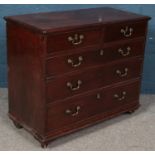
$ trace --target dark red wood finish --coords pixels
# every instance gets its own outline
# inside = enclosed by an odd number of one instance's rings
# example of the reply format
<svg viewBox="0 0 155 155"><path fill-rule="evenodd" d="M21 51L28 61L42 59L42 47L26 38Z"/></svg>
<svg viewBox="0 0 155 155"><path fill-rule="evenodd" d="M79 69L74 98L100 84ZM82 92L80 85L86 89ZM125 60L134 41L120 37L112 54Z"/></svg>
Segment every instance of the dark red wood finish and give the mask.
<svg viewBox="0 0 155 155"><path fill-rule="evenodd" d="M44 135L45 119L45 96L44 73L44 57L45 59L44 44L42 38L43 36L39 34L34 33L18 25L8 22L7 25L7 33L8 41L7 39L8 51L8 73L9 107L9 116L15 117L16 121L23 125L28 127L32 130L43 136Z"/></svg>
<svg viewBox="0 0 155 155"><path fill-rule="evenodd" d="M95 67L88 70L83 70L79 72L65 75L66 76L54 77L47 81L46 85L47 89L47 101L48 103L64 99L68 97L71 97L78 94L83 93L87 91L95 89L118 82L122 82L131 79L135 78L140 77L142 64L142 59L134 59L136 60L131 60L120 62L115 63L99 67ZM67 82L69 82L74 85L72 86L77 88L78 84L78 80L79 80L83 83L78 87L81 87L77 90L73 90L68 87L67 86ZM127 75L123 77L116 73L116 70L120 70L124 75L125 69L126 68L128 68Z"/></svg>
<svg viewBox="0 0 155 155"><path fill-rule="evenodd" d="M113 8L106 7L102 8L95 8L76 10L57 12L51 12L31 14L21 15L6 17L4 18L8 21L16 22L17 23L23 26L30 28L34 31L37 31L48 34L63 31L70 30L74 28L84 27L89 28L92 26L95 26L105 24L111 24L121 22L127 22L132 21L130 22L141 21L146 21L150 19L150 17L142 15L115 9Z"/></svg>
<svg viewBox="0 0 155 155"><path fill-rule="evenodd" d="M95 28L79 29L75 29L72 31L62 33L50 34L52 35L48 36L47 43L47 49L49 53L54 52L65 50L80 48L87 46L92 46L98 44L100 44L102 37L102 31L101 27L93 27ZM82 43L77 45L72 44L72 42L70 41L68 41L68 37L74 37L75 34L79 35L83 35L85 37L82 39ZM57 46L60 45L62 46Z"/></svg>
<svg viewBox="0 0 155 155"><path fill-rule="evenodd" d="M40 141L44 148L50 141L56 138L70 133L121 114L125 112L132 112L139 107L139 98L141 74L144 54L145 42L147 30L147 22L150 18L149 17L135 14L110 8L98 8L94 9L88 9L64 12L42 13L5 17L7 24L7 37L8 59L9 116L13 121L17 128L23 127L31 133ZM121 29L127 27L128 31L132 26L133 32L127 37L122 36ZM67 82L71 82L73 88L77 88L77 79L82 81L78 90L73 91L67 86ZM125 99L122 95L123 91L126 91ZM79 65L79 56L82 56L82 60ZM82 35L82 41L78 40L80 35ZM118 97L123 99L118 102ZM74 35L76 39L72 42ZM119 96L114 99L114 95ZM76 109L79 104L80 109ZM76 116L70 116L76 114Z"/></svg>
<svg viewBox="0 0 155 155"><path fill-rule="evenodd" d="M105 42L120 40L129 39L137 37L144 36L147 24L146 20L145 22L126 22L117 24L109 25L106 27L105 32ZM132 28L133 32L132 30L132 35L128 37L125 37L123 33L121 33L121 29L125 30L126 28L127 27L128 27L127 36L129 33L129 28Z"/></svg>
<svg viewBox="0 0 155 155"><path fill-rule="evenodd" d="M112 46L106 47L104 47L104 43L102 48L98 48L94 50L87 50L82 52L66 54L55 56L51 57L53 58L48 58L46 64L46 73L48 77L50 76L54 76L58 75L75 71L87 68L91 68L90 67L104 64L108 63L112 61L116 61L124 59L126 59L137 56L143 56L144 50L144 39L136 40L135 38L134 40L122 43L122 42ZM79 57L82 57L82 60L80 65L75 67L74 65L78 65L80 63L79 61ZM68 63L68 59L71 59L73 63ZM124 56L119 50L121 49L124 54ZM131 49L128 51L128 47L129 48ZM128 56L127 54L129 52Z"/></svg>
<svg viewBox="0 0 155 155"><path fill-rule="evenodd" d="M134 101L138 100L138 98L140 87L140 82L138 79L136 82L132 82L125 84L127 85L115 86L111 87L104 89L106 88L96 90L86 95L84 95L80 97L76 97L66 101L53 104L49 107L48 114L48 122L47 127L48 125L48 131L53 130L72 124L90 117L94 115L106 112L125 105ZM120 100L123 97L122 92L126 91L126 95L124 95L124 99ZM66 114L66 110L71 110L71 114ZM115 98L114 95L118 93L119 97L120 98ZM80 107L79 111L77 111L77 107Z"/></svg>

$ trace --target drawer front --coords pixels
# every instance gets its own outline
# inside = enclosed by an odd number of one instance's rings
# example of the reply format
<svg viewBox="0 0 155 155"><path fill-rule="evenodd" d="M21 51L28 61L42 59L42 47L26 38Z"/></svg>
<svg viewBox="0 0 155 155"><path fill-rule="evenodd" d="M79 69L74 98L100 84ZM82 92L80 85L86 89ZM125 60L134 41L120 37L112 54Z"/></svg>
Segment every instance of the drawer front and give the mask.
<svg viewBox="0 0 155 155"><path fill-rule="evenodd" d="M120 82L134 78L139 77L141 72L142 59L135 59L133 60L120 62L91 69L89 69L86 71L82 71L69 75L57 77L47 81L46 90L47 88L47 103L52 102L57 100L61 100L87 91L108 85L113 83Z"/></svg>
<svg viewBox="0 0 155 155"><path fill-rule="evenodd" d="M97 65L100 65L109 62L122 59L143 55L144 49L144 40L139 40L141 41L132 41L128 43L120 44L110 47L108 47L101 49L90 51L67 55L54 57L48 60L47 59L46 68L46 75L49 76L53 76L58 75L64 73L73 72L71 71L79 70Z"/></svg>
<svg viewBox="0 0 155 155"><path fill-rule="evenodd" d="M49 36L48 35L47 42L47 49L49 53L52 52L54 52L66 50L79 48L84 47L90 46L98 44L100 44L102 31L101 32L101 28L94 28L96 29L77 30L69 32L57 34L53 34Z"/></svg>
<svg viewBox="0 0 155 155"><path fill-rule="evenodd" d="M50 107L48 111L48 121L47 123L48 129L55 129L81 121L86 119L94 115L102 113L116 109L121 107L124 105L129 104L133 102L138 100L139 97L140 83L139 81L135 82L129 83L128 84L115 87L111 88L103 89L98 90L90 94L81 97L77 97L69 100L64 101L66 102L61 102L54 104L50 105Z"/></svg>
<svg viewBox="0 0 155 155"><path fill-rule="evenodd" d="M145 35L147 24L146 22L139 22L135 23L124 23L118 24L108 25L105 30L105 42L120 40L125 39L129 39L142 36L146 36Z"/></svg>

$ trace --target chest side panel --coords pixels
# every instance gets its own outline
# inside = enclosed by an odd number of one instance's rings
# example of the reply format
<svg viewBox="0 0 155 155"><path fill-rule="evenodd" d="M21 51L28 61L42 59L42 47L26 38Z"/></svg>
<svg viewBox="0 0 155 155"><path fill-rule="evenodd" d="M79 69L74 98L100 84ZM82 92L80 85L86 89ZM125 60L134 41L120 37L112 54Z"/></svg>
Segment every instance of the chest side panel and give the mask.
<svg viewBox="0 0 155 155"><path fill-rule="evenodd" d="M43 48L44 44L40 35L30 32L30 31L15 24L8 22L7 25L7 36L8 42L7 40L8 50L8 66L9 100L9 114L20 122L31 128L35 129L38 133L43 133L44 127L44 123L45 109L44 105L45 101L44 93L44 81L43 77L44 67L44 60L43 62L44 54L44 50Z"/></svg>

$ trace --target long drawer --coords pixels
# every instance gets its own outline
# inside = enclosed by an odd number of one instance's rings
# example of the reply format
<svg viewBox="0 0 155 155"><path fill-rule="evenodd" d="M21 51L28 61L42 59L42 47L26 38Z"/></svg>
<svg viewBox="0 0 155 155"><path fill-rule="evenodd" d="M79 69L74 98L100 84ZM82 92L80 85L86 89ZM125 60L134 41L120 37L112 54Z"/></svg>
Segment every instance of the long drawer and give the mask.
<svg viewBox="0 0 155 155"><path fill-rule="evenodd" d="M140 81L133 81L135 82L130 82L127 84L119 86L116 86L110 87L106 89L99 89L90 94L85 95L80 97L78 97L68 100L54 104L51 104L48 110L48 118L47 125L49 130L51 129L55 129L60 128L64 126L72 124L82 120L82 121L94 115L107 112L124 106L138 100L139 96L140 86Z"/></svg>
<svg viewBox="0 0 155 155"><path fill-rule="evenodd" d="M123 43L117 44L113 46L108 47L90 51L84 52L80 52L67 55L58 56L47 60L46 65L46 76L53 76L65 73L71 72L77 70L79 70L93 66L107 63L108 62L129 58L136 56L138 56L143 55L144 49L144 39L136 41L134 40L127 43Z"/></svg>
<svg viewBox="0 0 155 155"><path fill-rule="evenodd" d="M53 79L47 80L46 86L47 98L47 103L52 102L57 100L61 100L90 90L98 88L104 86L119 82L122 82L130 79L135 78L140 76L142 63L142 59L138 58L135 58L137 59L122 61L111 64L93 68L87 70L83 70L79 72L73 74L69 74L65 76L54 77Z"/></svg>

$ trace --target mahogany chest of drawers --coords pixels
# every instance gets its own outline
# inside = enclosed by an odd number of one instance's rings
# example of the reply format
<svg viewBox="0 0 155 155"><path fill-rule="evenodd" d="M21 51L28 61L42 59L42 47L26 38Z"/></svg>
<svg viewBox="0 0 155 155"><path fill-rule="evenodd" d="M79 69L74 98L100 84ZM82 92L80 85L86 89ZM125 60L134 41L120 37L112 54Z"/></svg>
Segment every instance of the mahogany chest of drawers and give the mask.
<svg viewBox="0 0 155 155"><path fill-rule="evenodd" d="M132 112L139 107L139 96L140 90L142 69L144 56L145 42L147 30L147 24L150 17L140 15L110 8L97 8L95 9L89 9L61 12L40 13L7 17L5 17L7 24L7 38L8 60L9 115L16 127L21 128L23 127L31 133L40 141L44 148L50 141L58 137L94 124L126 112Z"/></svg>

